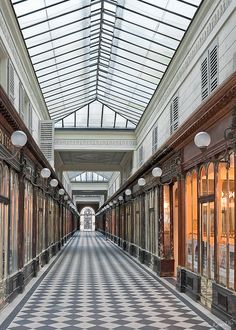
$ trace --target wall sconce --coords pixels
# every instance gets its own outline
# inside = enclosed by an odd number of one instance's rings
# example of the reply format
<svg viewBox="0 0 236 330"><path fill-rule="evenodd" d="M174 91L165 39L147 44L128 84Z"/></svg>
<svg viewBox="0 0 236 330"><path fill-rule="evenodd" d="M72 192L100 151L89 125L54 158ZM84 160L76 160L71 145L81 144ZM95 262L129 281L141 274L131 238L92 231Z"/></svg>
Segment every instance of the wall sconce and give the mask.
<svg viewBox="0 0 236 330"><path fill-rule="evenodd" d="M162 173L163 173L161 168L157 167L155 167L154 169L153 167L152 174L154 177L161 177Z"/></svg>
<svg viewBox="0 0 236 330"><path fill-rule="evenodd" d="M17 130L18 131L14 131L11 136L11 142L13 146L17 149L13 156L8 157L0 156L0 159L3 160L10 160L16 157L21 148L24 147L27 142L27 136L23 131Z"/></svg>
<svg viewBox="0 0 236 330"><path fill-rule="evenodd" d="M171 183L172 181L172 180L171 178L168 182L162 183L161 181L161 177L163 173L162 169L159 167L155 167L154 169L153 167L152 174L153 176L158 178L159 179L158 181L158 185L167 185Z"/></svg>
<svg viewBox="0 0 236 330"><path fill-rule="evenodd" d="M117 200L113 200L113 204L116 205L117 204Z"/></svg>
<svg viewBox="0 0 236 330"><path fill-rule="evenodd" d="M60 188L58 192L60 196L63 196L65 194L65 190L61 188L61 190Z"/></svg>
<svg viewBox="0 0 236 330"><path fill-rule="evenodd" d="M132 193L130 189L126 189L125 191L125 195L128 196L130 196Z"/></svg>
<svg viewBox="0 0 236 330"><path fill-rule="evenodd" d="M118 198L118 199L120 202L123 201L123 196L121 194Z"/></svg>
<svg viewBox="0 0 236 330"><path fill-rule="evenodd" d="M109 206L112 207L113 206L113 202L109 202Z"/></svg>
<svg viewBox="0 0 236 330"><path fill-rule="evenodd" d="M47 168L43 168L40 173L41 177L45 179L50 177L51 173L51 171Z"/></svg>
<svg viewBox="0 0 236 330"><path fill-rule="evenodd" d="M68 195L65 195L64 197L64 201L67 201L69 199Z"/></svg>
<svg viewBox="0 0 236 330"><path fill-rule="evenodd" d="M194 142L197 147L203 152L206 151L207 148L210 144L211 143L211 139L210 135L206 132L200 132L196 134L194 138Z"/></svg>
<svg viewBox="0 0 236 330"><path fill-rule="evenodd" d="M58 180L56 179L51 179L50 182L50 186L54 188L57 187L58 183Z"/></svg>
<svg viewBox="0 0 236 330"><path fill-rule="evenodd" d="M146 184L146 180L143 178L139 178L138 181L138 185L140 186L144 186Z"/></svg>

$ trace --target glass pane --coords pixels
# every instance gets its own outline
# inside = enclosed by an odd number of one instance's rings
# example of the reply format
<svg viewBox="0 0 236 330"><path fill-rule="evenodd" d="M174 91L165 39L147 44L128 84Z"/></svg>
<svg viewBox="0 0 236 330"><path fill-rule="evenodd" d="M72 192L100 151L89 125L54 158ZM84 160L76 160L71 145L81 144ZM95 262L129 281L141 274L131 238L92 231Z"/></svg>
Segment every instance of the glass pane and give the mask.
<svg viewBox="0 0 236 330"><path fill-rule="evenodd" d="M208 192L207 187L207 177L205 167L202 167L200 173L200 195L207 195Z"/></svg>
<svg viewBox="0 0 236 330"><path fill-rule="evenodd" d="M214 166L212 162L208 167L208 192L209 196L210 194L214 194Z"/></svg>

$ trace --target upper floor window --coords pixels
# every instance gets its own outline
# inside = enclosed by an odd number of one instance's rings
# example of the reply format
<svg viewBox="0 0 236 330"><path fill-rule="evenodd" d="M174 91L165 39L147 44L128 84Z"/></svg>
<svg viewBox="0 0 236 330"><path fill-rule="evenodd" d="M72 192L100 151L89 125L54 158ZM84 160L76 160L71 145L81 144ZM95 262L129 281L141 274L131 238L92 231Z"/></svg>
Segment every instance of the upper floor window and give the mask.
<svg viewBox="0 0 236 330"><path fill-rule="evenodd" d="M153 154L157 151L158 147L158 127L157 125L153 128L152 133L152 152Z"/></svg>
<svg viewBox="0 0 236 330"><path fill-rule="evenodd" d="M214 43L207 51L205 54L201 64L201 92L202 100L204 100L218 85L218 44Z"/></svg>
<svg viewBox="0 0 236 330"><path fill-rule="evenodd" d="M179 101L178 96L175 96L172 100L170 106L170 135L174 133L174 131L178 129L179 123Z"/></svg>
<svg viewBox="0 0 236 330"><path fill-rule="evenodd" d="M144 145L140 146L139 150L138 151L138 165L141 166L142 166L142 165L144 161L143 146Z"/></svg>
<svg viewBox="0 0 236 330"><path fill-rule="evenodd" d="M15 97L15 71L12 63L9 59L8 61L8 94L11 101L14 105Z"/></svg>

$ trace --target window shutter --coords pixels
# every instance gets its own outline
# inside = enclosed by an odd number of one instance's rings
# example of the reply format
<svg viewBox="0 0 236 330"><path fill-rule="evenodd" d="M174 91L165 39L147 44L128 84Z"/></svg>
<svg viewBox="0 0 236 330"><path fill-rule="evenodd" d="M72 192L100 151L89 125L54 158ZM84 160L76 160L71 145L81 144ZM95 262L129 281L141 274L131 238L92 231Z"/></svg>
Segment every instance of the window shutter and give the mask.
<svg viewBox="0 0 236 330"><path fill-rule="evenodd" d="M12 103L14 104L15 96L15 79L14 74L15 76L14 69L12 62L9 59L8 61L8 91L9 97Z"/></svg>
<svg viewBox="0 0 236 330"><path fill-rule="evenodd" d="M175 97L174 97L171 103L170 110L170 134L173 134L174 131L178 129L179 119L179 109L178 96L177 96Z"/></svg>
<svg viewBox="0 0 236 330"><path fill-rule="evenodd" d="M210 92L212 92L218 85L218 46L216 45L215 44L213 48L209 50L209 66L210 84Z"/></svg>
<svg viewBox="0 0 236 330"><path fill-rule="evenodd" d="M39 129L40 137L40 146L41 150L46 158L49 162L54 160L54 121L50 120L42 120L44 121L40 121L40 131Z"/></svg>
<svg viewBox="0 0 236 330"><path fill-rule="evenodd" d="M142 145L139 149L139 165L140 167L143 163L143 147Z"/></svg>
<svg viewBox="0 0 236 330"><path fill-rule="evenodd" d="M202 100L204 100L209 94L208 74L208 58L206 57L201 64L201 90Z"/></svg>
<svg viewBox="0 0 236 330"><path fill-rule="evenodd" d="M28 108L29 106L28 121L29 129L32 135L33 129L32 114L33 111L32 106L32 105L29 101Z"/></svg>
<svg viewBox="0 0 236 330"><path fill-rule="evenodd" d="M152 151L153 155L157 150L158 144L158 126L154 127L154 128L152 132Z"/></svg>
<svg viewBox="0 0 236 330"><path fill-rule="evenodd" d="M25 102L24 97L24 89L22 84L20 82L19 87L19 114L22 119L24 119L24 102L25 104L24 100Z"/></svg>

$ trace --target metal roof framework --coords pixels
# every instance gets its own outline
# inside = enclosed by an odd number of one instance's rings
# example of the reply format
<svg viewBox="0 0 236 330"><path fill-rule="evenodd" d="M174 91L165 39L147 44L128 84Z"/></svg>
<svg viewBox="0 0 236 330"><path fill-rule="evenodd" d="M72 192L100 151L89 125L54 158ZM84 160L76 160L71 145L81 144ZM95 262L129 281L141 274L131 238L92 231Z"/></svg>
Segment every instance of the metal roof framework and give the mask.
<svg viewBox="0 0 236 330"><path fill-rule="evenodd" d="M102 104L102 107L114 112L114 117L121 117L125 119L123 127L136 127L151 98L162 78L202 0L159 0L155 2L151 0L26 0L11 0L40 86L51 118L59 121L87 107L91 104ZM101 117L97 122L103 123L104 111L97 110ZM88 115L88 123L93 122L91 112L87 111ZM98 114L93 110L93 114L97 118Z"/></svg>

